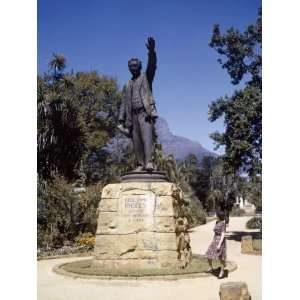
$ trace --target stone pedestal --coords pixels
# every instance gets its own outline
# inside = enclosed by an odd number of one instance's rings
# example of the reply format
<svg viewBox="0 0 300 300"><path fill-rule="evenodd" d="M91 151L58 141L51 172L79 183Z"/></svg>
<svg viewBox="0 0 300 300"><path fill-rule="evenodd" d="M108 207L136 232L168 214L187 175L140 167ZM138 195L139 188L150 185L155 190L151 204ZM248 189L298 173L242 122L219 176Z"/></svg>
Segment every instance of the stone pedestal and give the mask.
<svg viewBox="0 0 300 300"><path fill-rule="evenodd" d="M187 230L188 226L186 218L182 217L180 211L183 203L182 198L182 191L175 184L167 182L124 182L116 184L110 184L104 187L98 209L98 225L96 235L93 265L94 264L104 267L115 268L125 267L145 269L146 268L157 268L173 266L183 266L187 265L191 257L191 250Z"/></svg>
<svg viewBox="0 0 300 300"><path fill-rule="evenodd" d="M245 282L229 282L221 284L219 292L220 298L220 300L251 300L251 296L249 293L247 285Z"/></svg>
<svg viewBox="0 0 300 300"><path fill-rule="evenodd" d="M242 237L241 242L241 251L242 253L246 253L253 252L253 243L252 236L249 235L247 236Z"/></svg>

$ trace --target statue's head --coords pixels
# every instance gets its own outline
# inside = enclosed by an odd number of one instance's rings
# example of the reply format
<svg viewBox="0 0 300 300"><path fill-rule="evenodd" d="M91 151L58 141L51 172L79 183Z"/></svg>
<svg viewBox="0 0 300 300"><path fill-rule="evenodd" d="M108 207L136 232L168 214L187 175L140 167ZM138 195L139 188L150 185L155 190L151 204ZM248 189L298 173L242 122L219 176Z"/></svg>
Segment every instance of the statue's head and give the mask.
<svg viewBox="0 0 300 300"><path fill-rule="evenodd" d="M142 67L142 62L137 58L131 58L128 62L128 66L130 71L133 76L134 77L138 77L140 75Z"/></svg>

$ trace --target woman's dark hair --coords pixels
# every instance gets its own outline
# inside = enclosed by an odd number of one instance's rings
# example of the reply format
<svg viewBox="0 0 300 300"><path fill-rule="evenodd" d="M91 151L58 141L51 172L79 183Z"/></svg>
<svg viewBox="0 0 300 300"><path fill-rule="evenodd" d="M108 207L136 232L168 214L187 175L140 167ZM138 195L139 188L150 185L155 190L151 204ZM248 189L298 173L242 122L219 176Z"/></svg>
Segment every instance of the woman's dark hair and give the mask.
<svg viewBox="0 0 300 300"><path fill-rule="evenodd" d="M216 214L218 218L222 221L226 220L225 219L225 212L220 210L219 212L218 210Z"/></svg>

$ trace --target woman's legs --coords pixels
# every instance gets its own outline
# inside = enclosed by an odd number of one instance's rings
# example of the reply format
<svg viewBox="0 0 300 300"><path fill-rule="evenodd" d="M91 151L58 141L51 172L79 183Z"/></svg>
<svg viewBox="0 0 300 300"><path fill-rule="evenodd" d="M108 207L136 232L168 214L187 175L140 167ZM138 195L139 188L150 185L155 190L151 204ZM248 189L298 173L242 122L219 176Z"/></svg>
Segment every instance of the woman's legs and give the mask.
<svg viewBox="0 0 300 300"><path fill-rule="evenodd" d="M220 259L221 269L219 274L219 278L222 278L224 275L224 269L226 266L226 260L221 258L220 256L219 261Z"/></svg>
<svg viewBox="0 0 300 300"><path fill-rule="evenodd" d="M210 267L208 271L212 271L213 270L212 259L207 258L209 266Z"/></svg>

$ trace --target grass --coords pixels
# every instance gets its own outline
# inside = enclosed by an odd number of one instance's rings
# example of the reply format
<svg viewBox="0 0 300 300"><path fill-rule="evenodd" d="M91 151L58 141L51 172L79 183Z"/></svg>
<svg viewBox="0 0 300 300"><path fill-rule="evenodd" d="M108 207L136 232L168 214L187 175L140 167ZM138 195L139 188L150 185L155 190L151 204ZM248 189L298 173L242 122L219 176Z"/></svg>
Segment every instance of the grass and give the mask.
<svg viewBox="0 0 300 300"><path fill-rule="evenodd" d="M262 251L262 239L253 239L253 250L258 251Z"/></svg>
<svg viewBox="0 0 300 300"><path fill-rule="evenodd" d="M61 267L66 271L83 275L109 276L139 277L148 276L174 275L201 273L207 271L209 267L206 258L202 256L198 255L193 255L193 258L191 262L185 269L181 269L174 266L174 267L155 269L142 269L136 270L128 268L109 269L105 268L96 267L91 265L92 260L84 260L67 263ZM213 264L214 268L219 267L219 262L214 260Z"/></svg>

